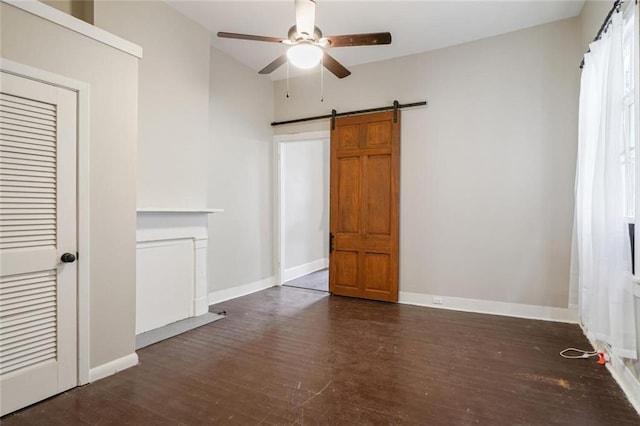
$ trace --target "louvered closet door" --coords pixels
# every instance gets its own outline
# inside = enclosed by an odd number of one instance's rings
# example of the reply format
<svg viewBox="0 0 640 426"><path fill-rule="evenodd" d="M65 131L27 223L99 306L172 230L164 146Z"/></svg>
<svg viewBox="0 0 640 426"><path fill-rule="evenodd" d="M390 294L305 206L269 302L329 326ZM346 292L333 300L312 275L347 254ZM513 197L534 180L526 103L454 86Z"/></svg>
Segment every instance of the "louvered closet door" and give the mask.
<svg viewBox="0 0 640 426"><path fill-rule="evenodd" d="M0 345L0 415L5 414L61 392L77 384L76 296L77 278L77 263L62 263L59 259L64 252L76 253L76 96L74 92L6 73L0 73Z"/></svg>

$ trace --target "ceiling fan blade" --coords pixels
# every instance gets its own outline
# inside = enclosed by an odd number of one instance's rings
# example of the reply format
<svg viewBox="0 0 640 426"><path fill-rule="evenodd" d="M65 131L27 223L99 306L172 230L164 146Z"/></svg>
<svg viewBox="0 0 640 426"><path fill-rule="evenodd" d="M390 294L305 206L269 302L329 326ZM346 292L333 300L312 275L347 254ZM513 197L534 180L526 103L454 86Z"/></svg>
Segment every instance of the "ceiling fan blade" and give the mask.
<svg viewBox="0 0 640 426"><path fill-rule="evenodd" d="M297 34L313 37L315 25L315 8L316 4L315 0L295 0L296 28Z"/></svg>
<svg viewBox="0 0 640 426"><path fill-rule="evenodd" d="M369 33L345 35L327 36L326 38L330 43L329 47L342 47L355 46L378 45L386 45L391 44L392 38L390 32L382 32L378 33Z"/></svg>
<svg viewBox="0 0 640 426"><path fill-rule="evenodd" d="M329 53L324 52L323 61L323 65L331 72L337 77L341 79L350 75L352 73L348 70L334 58L328 54Z"/></svg>
<svg viewBox="0 0 640 426"><path fill-rule="evenodd" d="M267 42L280 43L284 42L285 40L281 38L254 35L234 33L224 32L217 32L217 36L221 38L226 38L246 40L259 41Z"/></svg>
<svg viewBox="0 0 640 426"><path fill-rule="evenodd" d="M271 73L281 66L287 62L287 57L286 53L277 58L261 70L260 69L259 74L269 74Z"/></svg>

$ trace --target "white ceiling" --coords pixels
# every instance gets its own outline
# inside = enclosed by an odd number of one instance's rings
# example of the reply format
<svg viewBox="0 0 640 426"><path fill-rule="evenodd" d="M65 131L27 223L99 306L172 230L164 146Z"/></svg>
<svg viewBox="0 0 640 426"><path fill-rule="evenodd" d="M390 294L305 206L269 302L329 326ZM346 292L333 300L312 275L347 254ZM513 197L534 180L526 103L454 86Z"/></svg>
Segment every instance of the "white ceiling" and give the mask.
<svg viewBox="0 0 640 426"><path fill-rule="evenodd" d="M333 35L389 31L392 35L392 44L388 46L347 47L330 49L329 53L347 67L359 64L378 61L441 48L576 16L582 9L585 0L569 0L529 1L525 0L493 1L474 0L470 1L370 1L316 0L316 24L325 35ZM261 35L286 38L288 29L295 23L294 0L243 0L211 1L167 0L170 5L211 31L211 45L229 55L257 72L286 50L286 46L281 44L216 38L215 34L220 31ZM273 80L286 78L285 66L270 75Z"/></svg>

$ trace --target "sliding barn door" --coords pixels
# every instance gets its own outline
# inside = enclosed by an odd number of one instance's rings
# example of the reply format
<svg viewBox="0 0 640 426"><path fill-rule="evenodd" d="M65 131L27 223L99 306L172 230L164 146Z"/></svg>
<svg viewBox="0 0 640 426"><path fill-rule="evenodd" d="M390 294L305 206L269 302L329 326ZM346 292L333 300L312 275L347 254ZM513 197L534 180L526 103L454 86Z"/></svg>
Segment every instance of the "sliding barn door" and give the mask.
<svg viewBox="0 0 640 426"><path fill-rule="evenodd" d="M5 73L0 73L0 396L0 416L63 391L77 384L77 312L76 228L76 93L67 90Z"/></svg>
<svg viewBox="0 0 640 426"><path fill-rule="evenodd" d="M330 293L340 295L387 301L398 301L399 241L399 197L400 111L352 116L336 119L331 132L331 162L330 229L331 235L329 283Z"/></svg>

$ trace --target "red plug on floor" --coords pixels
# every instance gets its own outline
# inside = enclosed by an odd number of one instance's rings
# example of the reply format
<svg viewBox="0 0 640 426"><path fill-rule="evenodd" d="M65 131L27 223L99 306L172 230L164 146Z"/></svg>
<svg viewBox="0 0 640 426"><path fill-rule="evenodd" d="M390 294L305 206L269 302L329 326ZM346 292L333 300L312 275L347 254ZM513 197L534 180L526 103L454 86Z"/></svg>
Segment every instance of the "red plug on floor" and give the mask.
<svg viewBox="0 0 640 426"><path fill-rule="evenodd" d="M597 363L601 365L605 365L610 359L609 360L609 355L601 351L600 351L598 352L597 353L599 358L597 362Z"/></svg>

